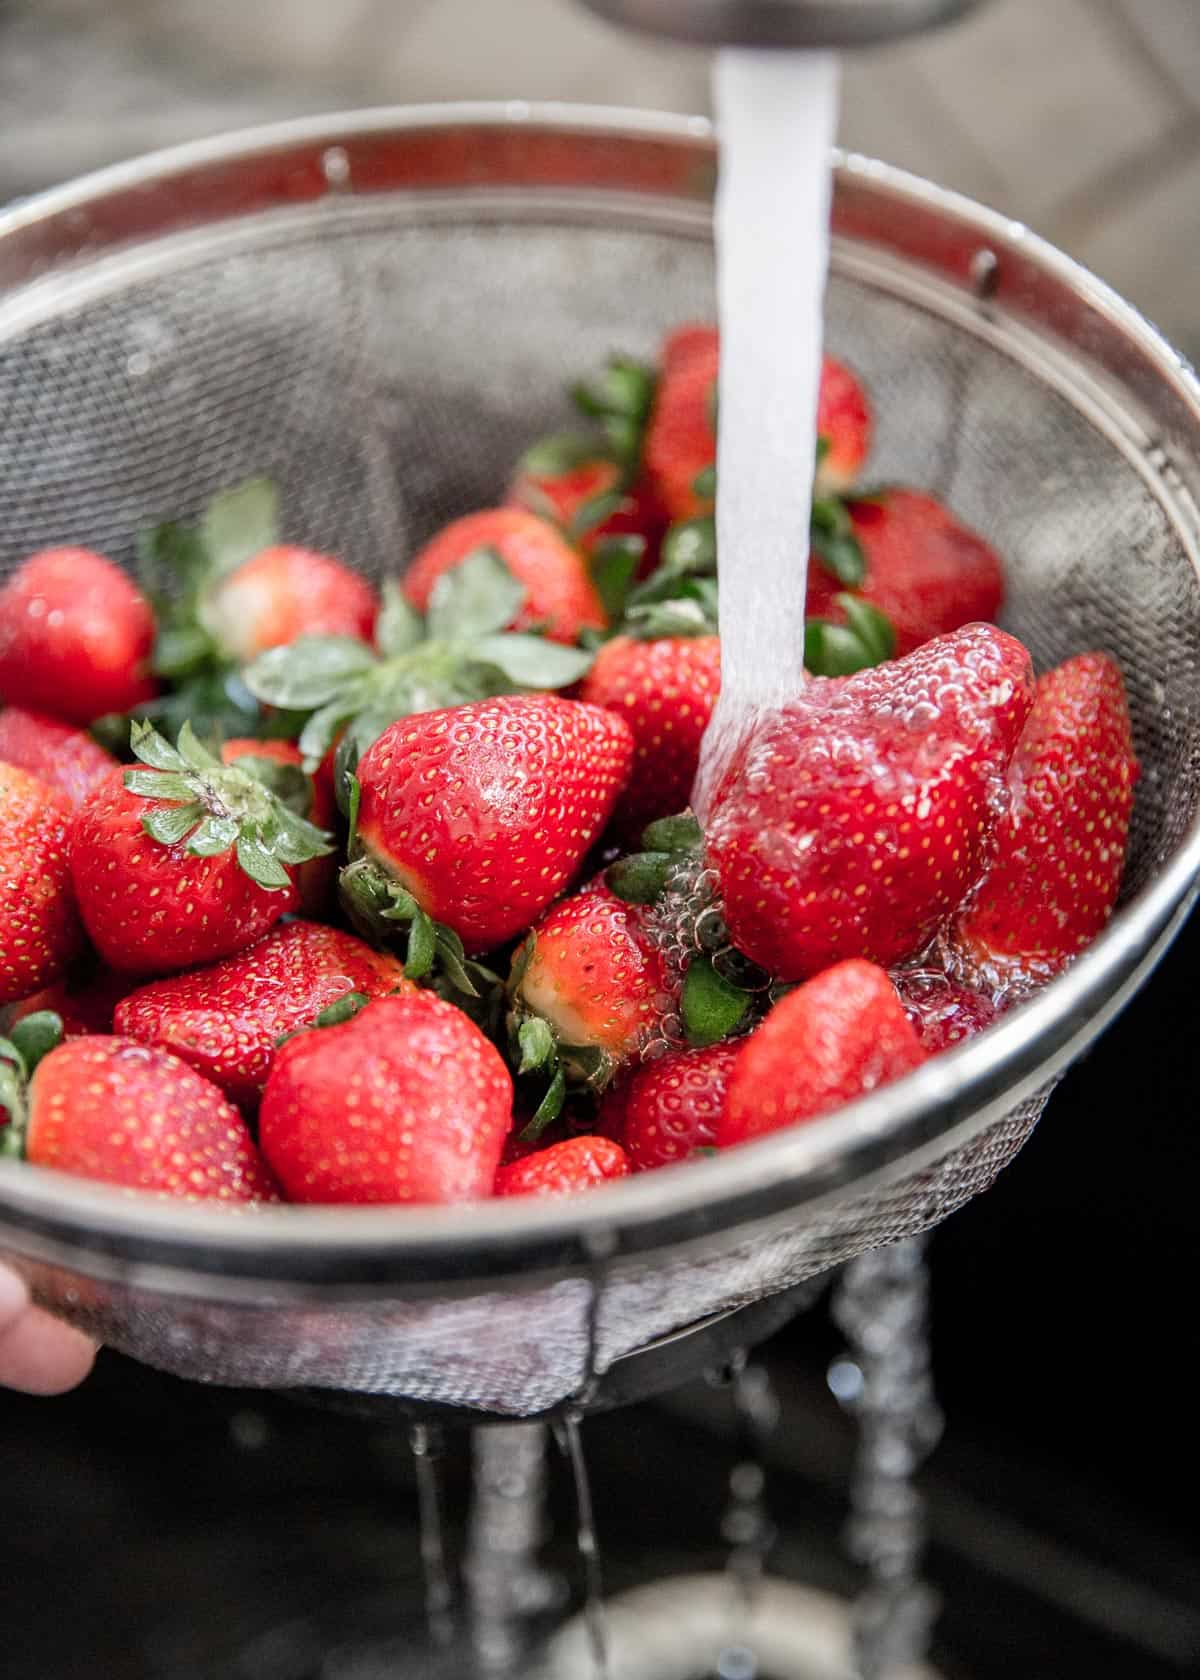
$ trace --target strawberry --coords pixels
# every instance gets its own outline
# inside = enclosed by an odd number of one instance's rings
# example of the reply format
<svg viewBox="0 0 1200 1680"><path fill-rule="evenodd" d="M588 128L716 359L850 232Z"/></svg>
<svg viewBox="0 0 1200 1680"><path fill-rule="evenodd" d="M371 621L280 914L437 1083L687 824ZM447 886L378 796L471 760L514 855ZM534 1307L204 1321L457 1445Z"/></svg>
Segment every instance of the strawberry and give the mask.
<svg viewBox="0 0 1200 1680"><path fill-rule="evenodd" d="M414 558L403 579L404 596L420 613L428 612L437 580L482 549L493 550L526 593L512 619L509 627L520 632L543 624L550 640L573 644L584 629L602 630L608 625L604 609L580 551L549 521L524 509L508 507L487 510L458 519L434 536Z"/></svg>
<svg viewBox="0 0 1200 1680"><path fill-rule="evenodd" d="M109 776L117 761L87 733L46 715L11 706L0 711L0 761L26 769L63 794L73 807L79 805L91 790Z"/></svg>
<svg viewBox="0 0 1200 1680"><path fill-rule="evenodd" d="M0 1106L8 1109L11 1123L0 1132L5 1153L22 1153L30 1163L133 1189L184 1199L243 1203L279 1201L278 1190L238 1112L218 1088L170 1053L115 1036L97 1035L71 1040L36 1058L28 1050L30 1039L18 1027L12 1041L0 1041ZM30 1017L22 1025L27 1031L54 1018Z"/></svg>
<svg viewBox="0 0 1200 1680"><path fill-rule="evenodd" d="M146 599L125 573L104 557L83 547L45 550L26 560L0 590L0 698L83 726L109 712L124 712L151 698L158 691L149 669L155 633L154 616Z"/></svg>
<svg viewBox="0 0 1200 1680"><path fill-rule="evenodd" d="M336 814L331 763L325 761L310 775L305 772L303 755L297 745L289 741L237 738L227 741L220 751L223 763L240 768L264 782L288 807L322 831L332 831ZM337 871L337 860L332 853L312 858L299 866L296 878L302 913L319 917L329 904ZM271 765L281 766L282 770L272 771Z"/></svg>
<svg viewBox="0 0 1200 1680"><path fill-rule="evenodd" d="M24 999L4 1012L0 1030L6 1032L28 1015L52 1012L61 1019L64 1039L112 1033L114 1009L131 987L131 977L96 968L88 962L83 972L73 971L68 977Z"/></svg>
<svg viewBox="0 0 1200 1680"><path fill-rule="evenodd" d="M65 796L23 769L0 762L0 1006L26 997L62 974L83 941L69 873L67 832L71 814Z"/></svg>
<svg viewBox="0 0 1200 1680"><path fill-rule="evenodd" d="M1053 976L1103 930L1115 904L1122 874L1138 770L1121 672L1107 655L1092 652L1072 658L1039 679L1032 709L1008 771L1009 805L997 828L995 853L987 875L954 927L951 943L966 974L998 988L1036 983Z"/></svg>
<svg viewBox="0 0 1200 1680"><path fill-rule="evenodd" d="M580 689L581 699L622 715L631 731L636 746L631 776L616 815L621 834L636 835L652 820L682 810L689 802L699 758L700 744L720 688L720 651L717 636L675 637L641 641L622 636L605 644Z"/></svg>
<svg viewBox="0 0 1200 1680"><path fill-rule="evenodd" d="M217 581L204 600L199 617L225 657L243 665L270 648L288 644L305 635L338 635L370 643L380 604L370 584L347 566L330 556L297 546L280 544L263 550Z"/></svg>
<svg viewBox="0 0 1200 1680"><path fill-rule="evenodd" d="M730 936L740 951L780 980L800 980L849 955L894 963L921 947L960 902L987 860L999 790L1033 697L1029 653L1013 638L991 626L973 625L930 642L910 656L838 679L813 678L796 698L766 717L739 748L716 791L707 828L707 856L719 879Z"/></svg>
<svg viewBox="0 0 1200 1680"><path fill-rule="evenodd" d="M744 1044L740 1042L724 1042L699 1049L672 1052L636 1071L624 1090L622 1105L624 1119L623 1142L635 1170L642 1171L682 1161L714 1145L717 1129L723 1115L731 1076Z"/></svg>
<svg viewBox="0 0 1200 1680"><path fill-rule="evenodd" d="M900 969L891 976L924 1049L931 1055L950 1049L988 1027L998 1018L999 1012L991 997L958 982L939 970L926 968Z"/></svg>
<svg viewBox="0 0 1200 1680"><path fill-rule="evenodd" d="M689 324L670 335L663 347L661 375L644 442L644 458L647 475L668 515L675 520L691 519L712 508L712 490L705 480L716 461L716 385L719 361L718 329ZM827 355L823 359L818 405L817 426L821 447L816 476L819 494L847 488L861 467L870 444L871 416L863 389L847 368Z"/></svg>
<svg viewBox="0 0 1200 1680"><path fill-rule="evenodd" d="M534 1118L539 1128L558 1111L567 1080L602 1090L619 1067L640 1053L659 1030L671 1004L671 982L665 959L650 935L645 910L619 899L599 877L582 890L551 907L536 924L515 957L509 982L511 1037L519 1053L521 1073L537 1071L551 1078L550 1094Z"/></svg>
<svg viewBox="0 0 1200 1680"><path fill-rule="evenodd" d="M887 973L869 962L853 958L835 965L782 998L740 1050L729 1083L725 1107L716 1129L715 1142L721 1149L823 1114L909 1072L926 1060L926 1054Z"/></svg>
<svg viewBox="0 0 1200 1680"><path fill-rule="evenodd" d="M501 1167L496 1174L494 1193L497 1197L520 1195L551 1197L571 1195L604 1182L628 1176L630 1165L624 1150L619 1145L604 1137L581 1136L558 1143Z"/></svg>
<svg viewBox="0 0 1200 1680"><path fill-rule="evenodd" d="M298 920L271 930L257 943L208 967L153 982L128 994L115 1008L115 1029L125 1037L169 1049L223 1089L235 1101L247 1107L259 1099L279 1039L306 1026L349 993L375 999L399 990L404 984L403 968L393 957L376 952L351 935L328 926Z"/></svg>
<svg viewBox="0 0 1200 1680"><path fill-rule="evenodd" d="M890 488L867 500L850 500L846 505L850 531L861 555L862 577L852 577L820 563L821 545L815 539L814 560L808 575L807 615L842 624L847 618L838 593L849 582L859 597L883 613L894 629L896 655L904 656L929 639L975 621L994 621L1005 597L1002 562L988 544L931 497L911 490Z"/></svg>
<svg viewBox="0 0 1200 1680"><path fill-rule="evenodd" d="M489 1195L512 1116L512 1080L498 1052L461 1011L430 993L411 987L399 995L372 1002L344 1024L298 1034L277 1052L266 1086L259 1121L262 1150L290 1197L301 1202L404 1203L455 1203Z"/></svg>
<svg viewBox="0 0 1200 1680"><path fill-rule="evenodd" d="M641 537L645 545L639 569L642 575L653 569L666 518L647 479L637 476L630 483L628 471L617 459L597 453L597 447L585 438L550 437L533 446L521 459L507 497L508 503L551 520L578 541L585 555L592 557L609 538Z"/></svg>
<svg viewBox="0 0 1200 1680"><path fill-rule="evenodd" d="M75 815L70 836L71 874L84 923L101 957L112 969L153 975L217 959L253 942L297 903L296 867L328 850L327 836L287 808L263 783L237 767L226 767L202 747L185 724L176 751L147 725L134 725L130 744L144 767L116 773L91 795Z"/></svg>
<svg viewBox="0 0 1200 1680"><path fill-rule="evenodd" d="M383 933L396 919L412 919L414 934L425 940L429 917L451 931L470 954L485 952L523 931L570 879L605 825L629 774L633 748L628 726L606 710L553 696L528 695L502 697L423 714L389 726L357 766L361 793L350 866L341 875L341 893L349 913L367 932ZM412 974L414 953L410 937L408 968Z"/></svg>

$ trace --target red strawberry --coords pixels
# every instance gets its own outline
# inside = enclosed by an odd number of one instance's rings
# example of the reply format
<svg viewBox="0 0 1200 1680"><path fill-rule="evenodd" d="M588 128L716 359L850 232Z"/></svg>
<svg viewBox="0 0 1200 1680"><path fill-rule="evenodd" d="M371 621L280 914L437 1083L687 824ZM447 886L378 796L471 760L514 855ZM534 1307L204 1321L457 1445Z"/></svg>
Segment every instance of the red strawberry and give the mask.
<svg viewBox="0 0 1200 1680"><path fill-rule="evenodd" d="M70 837L71 875L84 924L104 961L114 969L141 974L159 974L217 959L254 942L286 912L297 908L296 866L328 849L326 836L292 812L259 781L235 767L226 767L200 746L186 725L175 750L146 725L133 725L133 751L151 768L117 772L91 795L75 815Z"/></svg>
<svg viewBox="0 0 1200 1680"><path fill-rule="evenodd" d="M489 509L458 519L441 531L417 554L403 579L404 595L417 610L427 612L436 581L481 548L495 551L527 594L510 627L518 631L545 624L547 636L556 641L573 644L584 629L604 629L608 621L583 557L551 522L521 508Z"/></svg>
<svg viewBox="0 0 1200 1680"><path fill-rule="evenodd" d="M743 1042L722 1042L701 1049L672 1052L636 1071L623 1092L624 1128L623 1143L636 1171L642 1171L685 1160L698 1150L713 1147L725 1106L730 1080Z"/></svg>
<svg viewBox="0 0 1200 1680"><path fill-rule="evenodd" d="M81 547L41 551L27 560L0 590L0 698L83 725L107 713L128 711L154 696L158 689L149 672L156 627L150 605L126 574L103 556Z"/></svg>
<svg viewBox="0 0 1200 1680"><path fill-rule="evenodd" d="M64 796L23 769L0 763L0 1005L25 998L61 974L83 942L69 874L67 834L71 811Z"/></svg>
<svg viewBox="0 0 1200 1680"><path fill-rule="evenodd" d="M351 992L375 999L399 990L404 985L403 968L393 957L375 951L348 933L312 922L296 921L272 930L260 942L209 967L150 983L131 993L116 1006L115 1027L125 1037L166 1047L222 1088L235 1101L246 1106L258 1102L280 1037L311 1025L319 1014Z"/></svg>
<svg viewBox="0 0 1200 1680"><path fill-rule="evenodd" d="M0 1030L7 1033L13 1025L32 1014L49 1011L58 1015L63 1023L63 1036L68 1039L112 1032L114 1009L130 989L131 977L102 970L83 976L72 975L26 998L5 1012L5 1024L0 1024Z"/></svg>
<svg viewBox="0 0 1200 1680"><path fill-rule="evenodd" d="M551 695L503 696L403 719L387 728L358 764L360 792L355 861L342 875L342 894L349 910L366 928L378 931L396 889L415 900L421 912L454 931L472 954L485 951L521 933L570 879L604 827L629 774L633 744L625 722L606 711Z"/></svg>
<svg viewBox="0 0 1200 1680"><path fill-rule="evenodd" d="M380 602L370 584L345 564L326 555L299 547L281 544L266 548L206 589L198 615L224 657L246 664L265 651L308 635L341 636L371 642Z"/></svg>
<svg viewBox="0 0 1200 1680"><path fill-rule="evenodd" d="M1111 916L1121 880L1138 770L1121 672L1106 654L1092 653L1074 657L1039 679L1032 711L1009 768L1010 803L997 828L995 856L984 881L955 926L952 941L968 973L979 972L987 983L1036 982L1051 977L1095 938Z"/></svg>
<svg viewBox="0 0 1200 1680"><path fill-rule="evenodd" d="M262 1149L291 1199L305 1202L398 1203L455 1203L489 1195L512 1116L512 1081L498 1052L463 1013L426 990L412 989L370 1004L346 1024L298 1034L278 1051L268 1079L259 1120Z"/></svg>
<svg viewBox="0 0 1200 1680"><path fill-rule="evenodd" d="M624 469L615 459L570 449L567 440L548 439L523 456L509 492L508 503L552 520L571 533L592 503L601 507L598 498L617 497L616 505L577 534L581 549L589 556L608 538L634 535L643 537L648 548L640 569L642 576L654 568L658 547L667 522L647 480L641 479L626 487Z"/></svg>
<svg viewBox="0 0 1200 1680"><path fill-rule="evenodd" d="M670 518L677 520L691 518L711 509L713 497L697 492L696 479L716 462L715 391L720 358L717 328L691 325L673 332L663 346L660 382L643 445L646 472ZM871 415L862 387L846 367L827 356L823 359L816 428L824 449L816 474L819 491L824 494L849 486L860 469L870 443Z"/></svg>
<svg viewBox="0 0 1200 1680"><path fill-rule="evenodd" d="M619 636L603 646L580 690L582 699L620 714L631 729L636 747L631 777L616 814L621 834L636 835L652 820L682 810L688 805L699 759L700 744L720 688L720 650L717 636L641 641Z"/></svg>
<svg viewBox="0 0 1200 1680"><path fill-rule="evenodd" d="M134 1189L195 1201L205 1199L242 1203L279 1200L278 1191L238 1112L217 1087L168 1052L112 1036L100 1035L74 1039L49 1052L37 1065L25 1096L14 1099L12 1080L0 1088L22 1140L25 1158L33 1164Z"/></svg>
<svg viewBox="0 0 1200 1680"><path fill-rule="evenodd" d="M520 1195L555 1197L571 1195L604 1182L628 1176L630 1165L624 1150L617 1144L603 1137L582 1136L560 1142L500 1168L496 1175L494 1193L497 1197Z"/></svg>
<svg viewBox="0 0 1200 1680"><path fill-rule="evenodd" d="M904 656L929 639L975 621L994 621L1005 597L1002 563L989 545L931 497L906 489L887 489L874 499L847 503L851 524L866 563L866 577L854 592L886 615L895 630L897 656ZM807 615L845 623L845 615L835 597L846 587L815 559L809 569Z"/></svg>
<svg viewBox="0 0 1200 1680"><path fill-rule="evenodd" d="M267 785L295 811L323 832L333 830L336 816L333 774L333 748L310 777L303 769L303 756L298 746L289 741L236 738L226 742L222 749L222 761L229 765L240 765L254 775L264 773L246 760L263 760L287 767L280 778L267 777ZM296 879L300 895L300 909L305 915L322 916L329 904L338 867L336 856L330 853L300 864Z"/></svg>
<svg viewBox="0 0 1200 1680"><path fill-rule="evenodd" d="M13 706L0 711L0 761L26 769L65 795L71 805L76 806L102 781L108 779L117 761L88 734L52 717Z"/></svg>
<svg viewBox="0 0 1200 1680"><path fill-rule="evenodd" d="M618 1066L639 1053L658 1029L671 1004L669 971L664 957L647 933L645 911L616 897L600 877L578 893L549 908L513 961L511 1028L521 1045L526 1069L561 1064L571 1078L601 1089ZM550 1036L530 1037L531 1017L550 1028Z"/></svg>
<svg viewBox="0 0 1200 1680"><path fill-rule="evenodd" d="M931 1055L950 1049L988 1027L997 1019L999 1011L990 997L963 985L938 970L919 968L897 971L892 977L906 1010L926 1052Z"/></svg>
<svg viewBox="0 0 1200 1680"><path fill-rule="evenodd" d="M779 979L799 980L849 955L891 964L918 949L958 905L983 868L994 825L998 792L1032 700L1032 674L1028 652L1013 638L991 626L973 625L929 643L906 658L838 679L810 679L797 697L764 720L738 752L716 793L707 831L708 856L719 877L730 934L741 951Z"/></svg>
<svg viewBox="0 0 1200 1680"><path fill-rule="evenodd" d="M813 1119L909 1072L926 1060L926 1054L887 974L869 962L848 959L826 970L782 999L741 1048L729 1084L725 1109L715 1132L718 1148L741 1143L792 1124Z"/></svg>

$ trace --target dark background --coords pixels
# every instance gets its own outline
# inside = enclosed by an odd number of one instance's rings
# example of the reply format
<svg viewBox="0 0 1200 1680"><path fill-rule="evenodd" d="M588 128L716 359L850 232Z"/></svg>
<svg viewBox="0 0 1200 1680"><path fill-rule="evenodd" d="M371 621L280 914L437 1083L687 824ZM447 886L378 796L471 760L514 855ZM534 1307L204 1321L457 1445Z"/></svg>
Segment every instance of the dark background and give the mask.
<svg viewBox="0 0 1200 1680"><path fill-rule="evenodd" d="M1031 1680L1077 1672L1142 1680L1200 1673L1200 1552L1196 1527L1194 1329L1197 1034L1194 1023L1200 926L1190 928L1128 1012L1062 1084L1032 1140L992 1191L944 1224L933 1243L936 1376L949 1422L924 1478L933 1535L929 1572L945 1602L935 1653L950 1680ZM412 1627L420 1605L413 1484L405 1433L266 1397L192 1388L107 1354L82 1392L55 1402L0 1394L0 1673L13 1680L321 1680L321 1652L349 1637ZM608 1581L615 1588L724 1561L718 1530L731 1451L729 1396L698 1384L665 1399L585 1424ZM839 1549L853 1432L825 1388L824 1371L840 1345L822 1304L763 1350L783 1402L767 1496L781 1530L776 1569L847 1594L856 1578ZM455 1545L466 1508L468 1438L451 1434L447 1454L448 1506ZM555 1535L546 1556L576 1584L566 1476L555 1467ZM402 1666L380 1672L421 1674L416 1643Z"/></svg>

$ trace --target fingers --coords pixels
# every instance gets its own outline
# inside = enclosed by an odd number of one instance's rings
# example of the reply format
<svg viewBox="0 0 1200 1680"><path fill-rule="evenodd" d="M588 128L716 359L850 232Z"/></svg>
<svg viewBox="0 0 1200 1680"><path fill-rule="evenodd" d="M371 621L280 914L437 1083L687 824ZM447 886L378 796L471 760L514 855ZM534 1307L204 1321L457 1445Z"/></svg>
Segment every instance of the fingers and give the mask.
<svg viewBox="0 0 1200 1680"><path fill-rule="evenodd" d="M0 1385L36 1395L60 1394L74 1387L88 1375L95 1358L96 1346L87 1336L30 1303L23 1281L6 1268L0 1266Z"/></svg>

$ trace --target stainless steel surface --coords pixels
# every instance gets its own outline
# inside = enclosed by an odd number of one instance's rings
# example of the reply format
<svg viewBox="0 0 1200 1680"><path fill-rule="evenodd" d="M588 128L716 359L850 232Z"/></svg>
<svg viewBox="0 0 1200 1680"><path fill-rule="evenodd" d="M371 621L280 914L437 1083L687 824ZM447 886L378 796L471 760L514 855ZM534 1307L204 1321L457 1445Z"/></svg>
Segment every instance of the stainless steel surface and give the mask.
<svg viewBox="0 0 1200 1680"><path fill-rule="evenodd" d="M875 44L947 24L975 9L983 0L581 0L584 5L610 21L653 34L698 44L800 49L857 47Z"/></svg>
<svg viewBox="0 0 1200 1680"><path fill-rule="evenodd" d="M1013 579L1007 619L1043 664L1093 644L1109 647L1126 669L1143 767L1123 911L1067 975L987 1034L846 1111L709 1161L646 1176L562 1205L390 1210L278 1209L245 1217L118 1196L102 1187L8 1164L0 1170L0 1249L18 1257L46 1300L138 1357L196 1378L255 1386L335 1388L520 1416L564 1402L599 1368L682 1326L790 1286L869 1247L925 1229L986 1185L1030 1133L1052 1081L1144 979L1189 908L1200 855L1200 583L1200 390L1178 356L1106 288L1014 224L878 164L850 157L839 164L828 338L867 380L880 416L871 476L931 485L1002 549ZM496 497L522 444L562 420L562 382L618 344L646 354L670 322L711 311L712 136L703 122L564 108L511 106L397 110L306 122L164 154L35 200L0 221L0 575L39 543L81 540L128 559L134 531L164 513L191 513L220 485L257 470L281 479L290 533L341 552L371 574L392 569L442 520Z"/></svg>

